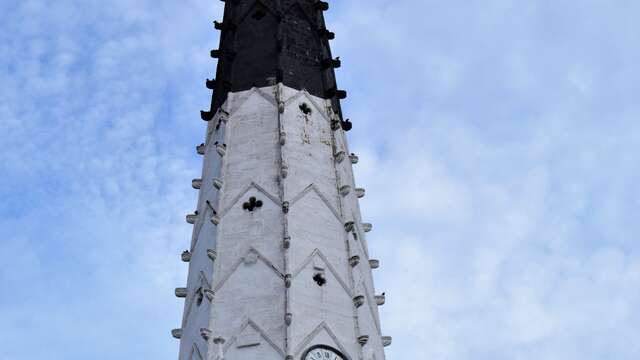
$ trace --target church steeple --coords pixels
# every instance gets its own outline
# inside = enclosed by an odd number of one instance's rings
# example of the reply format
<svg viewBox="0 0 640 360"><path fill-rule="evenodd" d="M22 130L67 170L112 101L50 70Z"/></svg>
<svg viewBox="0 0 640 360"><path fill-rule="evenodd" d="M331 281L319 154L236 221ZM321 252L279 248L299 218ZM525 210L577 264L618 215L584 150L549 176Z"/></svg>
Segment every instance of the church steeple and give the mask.
<svg viewBox="0 0 640 360"><path fill-rule="evenodd" d="M329 4L323 1L309 0L226 0L224 21L215 23L215 28L221 32L219 48L211 51L211 57L218 59L218 64L215 82L208 82L208 86L214 90L211 109L215 112L225 101L228 93L247 90L253 87L262 87L280 83L298 90L304 89L314 96L332 100L336 112L340 113L339 99L346 98L346 92L338 89L334 69L341 66L340 59L332 57L329 41L335 38L335 34L326 28L323 12L329 9Z"/></svg>
<svg viewBox="0 0 640 360"><path fill-rule="evenodd" d="M348 149L346 134L352 124L343 120L339 103L347 94L336 86L334 69L340 66L340 60L332 57L328 41L335 36L325 26L323 14L328 8L327 2L313 0L226 0L224 20L213 24L221 32L220 47L210 54L219 61L215 79L205 81L213 92L212 107L200 114L208 123L204 143L196 147L196 153L204 156L202 176L192 181L192 187L199 191L197 209L185 218L193 227L192 242L181 258L190 265L187 286L175 289L175 295L185 300L182 326L171 333L180 340L180 360L384 360L383 347L390 344L391 338L382 335L377 308L386 302L385 293L376 295L372 273L381 264L370 257L365 236L373 227L361 218L359 200L366 192L355 184L352 167L360 159Z"/></svg>

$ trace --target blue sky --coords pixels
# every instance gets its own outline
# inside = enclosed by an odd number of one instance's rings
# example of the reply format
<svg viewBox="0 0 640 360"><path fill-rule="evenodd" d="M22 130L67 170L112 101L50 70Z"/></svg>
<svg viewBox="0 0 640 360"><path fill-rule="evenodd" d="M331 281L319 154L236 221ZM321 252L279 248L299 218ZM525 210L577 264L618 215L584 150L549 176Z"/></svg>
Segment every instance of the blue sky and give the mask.
<svg viewBox="0 0 640 360"><path fill-rule="evenodd" d="M371 251L383 264L376 272L377 289L388 293L388 303L381 309L385 333L395 337L387 359L477 360L536 359L640 359L640 222L637 218L640 208L640 93L639 2L623 0L545 1L483 0L351 0L331 3L327 24L338 35L331 45L344 64L338 72L339 84L351 94L344 104L345 114L355 122L349 141L362 160L356 169L357 180L369 193L362 203L365 218L376 225L369 239ZM196 194L189 185L202 166L193 149L203 139L205 127L198 114L211 100L203 81L214 73L215 63L207 56L218 40L210 22L221 17L223 2L211 0L113 0L105 3L93 0L0 0L0 249L0 359L177 359L177 345L168 332L179 325L182 304L171 293L186 280L186 268L178 256L189 242L190 230L183 216L195 208Z"/></svg>

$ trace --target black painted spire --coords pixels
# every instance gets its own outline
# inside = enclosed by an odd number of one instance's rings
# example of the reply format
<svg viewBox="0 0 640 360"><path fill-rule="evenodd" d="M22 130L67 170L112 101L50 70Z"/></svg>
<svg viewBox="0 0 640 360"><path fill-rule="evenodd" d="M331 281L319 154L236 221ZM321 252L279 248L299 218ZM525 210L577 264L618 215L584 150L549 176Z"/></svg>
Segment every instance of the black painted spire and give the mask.
<svg viewBox="0 0 640 360"><path fill-rule="evenodd" d="M313 95L328 99L333 99L334 109L340 114L339 100L346 97L346 92L337 89L334 69L340 67L340 60L332 58L329 41L336 36L326 28L323 13L329 6L327 2L315 0L226 0L224 18L223 22L215 22L215 28L221 31L220 47L210 53L212 57L218 59L216 79L207 81L207 87L213 90L212 111L203 113L203 118L210 116L223 104L229 91L243 91L254 87L262 87L281 82L290 87L301 90L305 89Z"/></svg>

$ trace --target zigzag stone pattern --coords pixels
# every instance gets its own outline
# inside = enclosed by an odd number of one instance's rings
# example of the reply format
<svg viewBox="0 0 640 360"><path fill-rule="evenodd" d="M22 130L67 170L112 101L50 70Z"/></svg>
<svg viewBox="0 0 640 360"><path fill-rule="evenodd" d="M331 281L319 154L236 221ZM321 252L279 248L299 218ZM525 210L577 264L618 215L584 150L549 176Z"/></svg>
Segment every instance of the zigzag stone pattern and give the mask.
<svg viewBox="0 0 640 360"><path fill-rule="evenodd" d="M202 176L190 184L199 192L197 209L186 218L193 227L191 245L180 257L190 265L187 285L178 285L176 295L186 300L181 328L172 330L173 336L180 339L180 360L202 359L211 360L302 360L313 349L332 349L343 360L380 360L385 358L383 347L391 341L380 332L378 307L365 234L372 227L362 221L358 200L363 194L355 185L352 166L359 160L348 148L345 132L351 129L351 123L342 119L340 102L347 94L337 88L334 69L340 66L340 60L332 57L329 42L335 35L326 29L322 12L328 8L328 3L317 0L226 0L224 19L214 25L221 33L220 47L210 53L218 62L216 77L205 82L213 92L211 108L200 115L208 124L204 143L196 147L196 153L204 156Z"/></svg>
<svg viewBox="0 0 640 360"><path fill-rule="evenodd" d="M198 210L189 262L190 270L181 339L181 359L189 359L195 347L206 353L204 359L216 359L222 351L228 360L250 359L257 353L260 359L297 359L308 345L322 344L338 349L347 359L384 359L382 338L375 299L374 287L356 193L341 194L340 188L346 184L355 189L351 162L336 159L337 152L349 153L343 129L332 130L331 124L336 115L329 101L281 84L229 94L228 98L209 124ZM242 205L251 199L262 204L251 210ZM354 298L362 294L367 306L354 306ZM215 143L227 145L223 156L216 150ZM364 346L357 340L364 335L369 339ZM222 180L220 190L214 185L214 179ZM204 287L212 299L201 296ZM344 225L351 222L355 224L348 232ZM202 329L209 330L212 335L203 337ZM354 257L361 259L357 265L349 260ZM210 220L215 213L217 225ZM203 286L203 278L210 283Z"/></svg>

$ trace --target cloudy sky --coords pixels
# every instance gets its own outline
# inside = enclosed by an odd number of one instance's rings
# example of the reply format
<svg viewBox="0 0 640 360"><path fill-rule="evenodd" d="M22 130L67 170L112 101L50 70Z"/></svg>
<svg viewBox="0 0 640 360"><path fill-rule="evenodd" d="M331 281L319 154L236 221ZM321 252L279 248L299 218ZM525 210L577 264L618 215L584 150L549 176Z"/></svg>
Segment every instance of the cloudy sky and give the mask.
<svg viewBox="0 0 640 360"><path fill-rule="evenodd" d="M337 36L333 52L344 60L338 75L341 86L350 92L344 111L356 124L349 141L362 160L356 169L358 184L367 188L368 196L362 203L364 215L377 229L369 239L371 251L384 265L376 273L377 288L389 295L382 312L384 333L395 337L387 359L478 360L591 360L640 358L640 160L640 22L640 2L629 0L345 0L332 2L327 21ZM0 0L0 341L0 360L177 359L177 343L168 332L179 325L183 305L171 293L186 280L186 266L178 260L191 235L183 216L194 209L197 195L189 186L202 167L193 147L203 139L205 127L198 114L210 101L203 80L214 73L215 64L207 54L219 41L210 23L221 16L224 3L216 0Z"/></svg>

